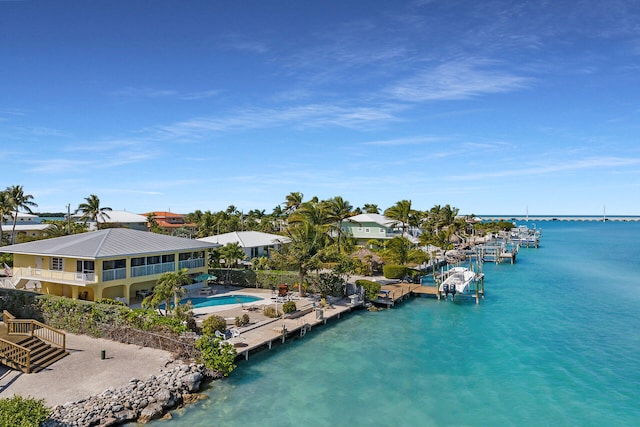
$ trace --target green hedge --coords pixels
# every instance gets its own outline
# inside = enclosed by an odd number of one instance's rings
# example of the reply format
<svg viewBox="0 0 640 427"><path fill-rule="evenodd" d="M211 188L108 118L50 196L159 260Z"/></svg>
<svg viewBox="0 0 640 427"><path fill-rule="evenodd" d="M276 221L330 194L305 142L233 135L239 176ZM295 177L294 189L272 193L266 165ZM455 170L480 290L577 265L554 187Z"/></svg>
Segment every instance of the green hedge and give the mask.
<svg viewBox="0 0 640 427"><path fill-rule="evenodd" d="M268 289L276 289L278 284L288 284L291 290L293 288L295 283L299 282L299 274L296 272L273 270L259 270L255 272L256 274L256 285L261 288Z"/></svg>
<svg viewBox="0 0 640 427"><path fill-rule="evenodd" d="M230 285L234 286L245 287L256 287L256 272L252 270L248 269L229 269L221 268L211 270L212 274L216 276L219 283L224 283L228 275L230 281Z"/></svg>
<svg viewBox="0 0 640 427"><path fill-rule="evenodd" d="M383 266L383 274L385 278L392 279L401 279L406 276L409 269L406 266L389 264Z"/></svg>

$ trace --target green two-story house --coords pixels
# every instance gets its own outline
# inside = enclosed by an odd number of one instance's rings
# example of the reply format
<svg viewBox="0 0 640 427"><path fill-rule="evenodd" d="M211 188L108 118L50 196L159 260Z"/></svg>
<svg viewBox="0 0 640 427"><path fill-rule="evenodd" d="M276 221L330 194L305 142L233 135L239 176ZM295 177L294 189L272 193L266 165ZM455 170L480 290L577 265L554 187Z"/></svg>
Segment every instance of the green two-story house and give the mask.
<svg viewBox="0 0 640 427"><path fill-rule="evenodd" d="M379 214L360 214L349 218L342 223L342 229L344 233L356 239L357 245L362 246L366 246L367 242L372 239L379 240L389 240L398 236L402 236L402 231L399 227L399 222L391 219Z"/></svg>

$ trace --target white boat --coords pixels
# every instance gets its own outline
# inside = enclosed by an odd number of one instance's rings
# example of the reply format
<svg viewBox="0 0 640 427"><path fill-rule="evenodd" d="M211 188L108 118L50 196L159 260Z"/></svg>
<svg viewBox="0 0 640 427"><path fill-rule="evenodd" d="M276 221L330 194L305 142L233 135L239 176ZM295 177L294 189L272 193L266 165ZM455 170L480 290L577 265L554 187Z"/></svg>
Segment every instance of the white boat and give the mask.
<svg viewBox="0 0 640 427"><path fill-rule="evenodd" d="M475 297L475 287L470 286L473 284L476 278L476 273L468 268L464 267L452 267L447 273L447 277L441 284L439 288L441 294L446 299L450 299L453 301L468 297Z"/></svg>
<svg viewBox="0 0 640 427"><path fill-rule="evenodd" d="M532 229L525 225L521 225L512 229L510 233L510 241L519 245L527 247L533 246L534 247L539 247L539 241L542 234L541 230L536 229L535 224Z"/></svg>

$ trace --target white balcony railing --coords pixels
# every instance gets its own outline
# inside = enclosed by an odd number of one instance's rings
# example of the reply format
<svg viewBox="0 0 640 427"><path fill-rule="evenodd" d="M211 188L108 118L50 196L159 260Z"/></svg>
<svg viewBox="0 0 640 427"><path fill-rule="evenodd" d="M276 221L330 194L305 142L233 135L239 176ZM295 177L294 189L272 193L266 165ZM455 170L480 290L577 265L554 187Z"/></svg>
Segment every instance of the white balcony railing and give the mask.
<svg viewBox="0 0 640 427"><path fill-rule="evenodd" d="M183 260L179 261L179 267L180 269L185 268L197 268L204 267L205 263L205 259L203 258L197 258L195 259Z"/></svg>
<svg viewBox="0 0 640 427"><path fill-rule="evenodd" d="M162 263L147 265L137 266L131 267L131 277L137 277L153 275L160 274L171 271L175 271L175 263L171 262L172 263Z"/></svg>
<svg viewBox="0 0 640 427"><path fill-rule="evenodd" d="M30 267L14 267L13 270L14 283L22 279L47 281L57 283L71 284L75 285L84 286L88 284L96 283L96 277L95 273L88 273L70 272L55 270L49 270Z"/></svg>
<svg viewBox="0 0 640 427"><path fill-rule="evenodd" d="M102 281L105 282L109 281L125 279L126 277L126 268L120 268L116 269L104 270L102 273Z"/></svg>

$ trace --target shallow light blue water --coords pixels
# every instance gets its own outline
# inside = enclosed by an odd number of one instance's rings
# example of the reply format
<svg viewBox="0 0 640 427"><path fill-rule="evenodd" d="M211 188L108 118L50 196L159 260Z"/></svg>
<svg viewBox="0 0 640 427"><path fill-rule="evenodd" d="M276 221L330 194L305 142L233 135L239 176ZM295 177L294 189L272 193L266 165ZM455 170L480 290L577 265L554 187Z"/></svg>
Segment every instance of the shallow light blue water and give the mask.
<svg viewBox="0 0 640 427"><path fill-rule="evenodd" d="M463 305L423 298L411 299L390 310L374 313L358 311L326 326L314 328L307 336L252 356L248 362L241 362L228 380L214 382L207 401L176 412L172 421L152 423L159 426L383 426L640 426L640 223L569 223L545 222L536 224L544 233L540 249L521 249L516 264L485 264L487 298L479 305Z"/></svg>

